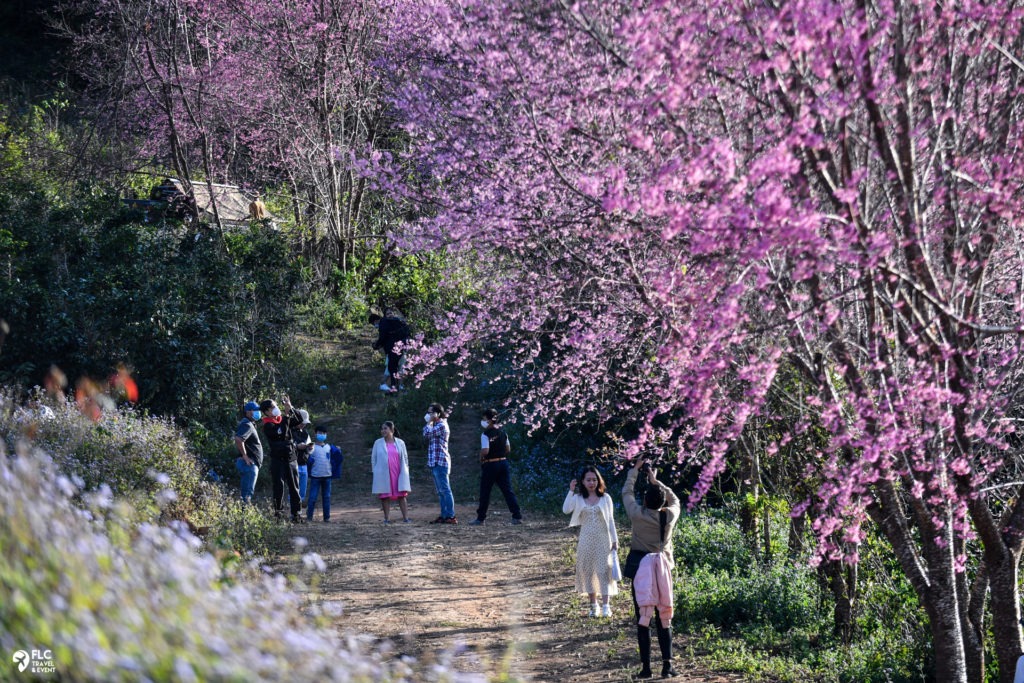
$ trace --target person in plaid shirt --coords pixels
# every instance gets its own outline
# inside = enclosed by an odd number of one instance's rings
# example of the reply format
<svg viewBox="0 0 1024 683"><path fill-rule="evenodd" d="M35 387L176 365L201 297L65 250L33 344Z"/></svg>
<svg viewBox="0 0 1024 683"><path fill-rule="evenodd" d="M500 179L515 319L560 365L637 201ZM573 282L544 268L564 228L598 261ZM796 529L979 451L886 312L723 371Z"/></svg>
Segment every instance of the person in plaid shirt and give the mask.
<svg viewBox="0 0 1024 683"><path fill-rule="evenodd" d="M430 523L457 524L454 507L454 501L449 479L451 462L448 445L450 430L446 419L448 414L443 406L435 403L429 406L424 417L426 424L422 432L427 441L427 463L433 475L439 499L441 514Z"/></svg>

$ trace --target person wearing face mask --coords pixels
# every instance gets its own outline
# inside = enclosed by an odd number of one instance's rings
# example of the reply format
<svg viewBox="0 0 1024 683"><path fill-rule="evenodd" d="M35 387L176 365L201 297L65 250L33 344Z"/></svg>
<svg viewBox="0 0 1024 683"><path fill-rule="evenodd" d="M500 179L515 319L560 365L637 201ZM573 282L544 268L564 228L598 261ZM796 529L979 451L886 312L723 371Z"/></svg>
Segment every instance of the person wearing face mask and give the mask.
<svg viewBox="0 0 1024 683"><path fill-rule="evenodd" d="M288 396L284 395L281 400L285 410L281 410L273 400L267 399L260 406L263 413L263 429L270 448L271 466L271 476L273 487L273 500L275 516L280 517L282 513L284 490L286 486L289 496L291 519L295 524L306 521L299 514L301 507L298 483L298 465L292 433L302 428L302 419L294 409Z"/></svg>
<svg viewBox="0 0 1024 683"><path fill-rule="evenodd" d="M321 502L323 521L329 523L330 517L332 478L340 478L340 470L343 456L339 447L328 443L326 427L319 425L315 427L315 440L311 448L307 463L309 474L309 495L306 514L307 520L312 521L318 493L323 497ZM338 470L338 477L334 477L334 470Z"/></svg>
<svg viewBox="0 0 1024 683"><path fill-rule="evenodd" d="M299 487L300 503L306 499L307 487L309 474L307 465L309 453L313 446L313 442L307 430L307 426L311 424L308 412L300 408L296 412L303 424L296 430L291 431L296 454Z"/></svg>
<svg viewBox="0 0 1024 683"><path fill-rule="evenodd" d="M485 521L493 488L496 484L503 495L512 517L511 524L518 525L522 523L522 515L520 507L511 486L511 477L508 459L510 448L508 436L497 424L497 410L487 408L482 415L481 425L482 429L480 458L481 472L479 503L476 519L469 524L474 525L482 525Z"/></svg>
<svg viewBox="0 0 1024 683"><path fill-rule="evenodd" d="M586 466L580 474L581 492L576 494L577 479L573 479L569 484L569 491L563 504L563 513L571 514L570 526L580 526L576 557L576 590L589 596L591 617L612 617L610 597L619 593L614 572L618 565L617 551L618 540L614 517L614 506L610 495L606 495L605 483L599 471L593 466ZM597 603L597 595L602 595L602 604Z"/></svg>
<svg viewBox="0 0 1024 683"><path fill-rule="evenodd" d="M440 506L440 515L430 523L458 524L454 508L454 501L450 483L450 470L451 462L448 445L450 434L450 429L447 423L447 411L440 405L435 403L429 406L424 416L425 426L422 432L427 441L427 463L433 475Z"/></svg>
<svg viewBox="0 0 1024 683"><path fill-rule="evenodd" d="M245 502L251 502L253 495L259 468L262 464L263 456L263 450L255 424L259 422L262 416L259 405L253 401L249 401L243 407L244 416L236 429L234 440L239 456L236 461L236 468L241 476L240 488L241 492L241 499Z"/></svg>

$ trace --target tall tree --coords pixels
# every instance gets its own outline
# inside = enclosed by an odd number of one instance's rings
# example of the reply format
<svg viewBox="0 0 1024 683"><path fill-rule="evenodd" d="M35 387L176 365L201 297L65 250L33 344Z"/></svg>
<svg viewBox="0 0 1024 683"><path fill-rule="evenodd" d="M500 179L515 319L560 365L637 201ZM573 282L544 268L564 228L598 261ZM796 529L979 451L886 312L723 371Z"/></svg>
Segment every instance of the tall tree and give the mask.
<svg viewBox="0 0 1024 683"><path fill-rule="evenodd" d="M307 0L291 3L276 3L263 0L241 0L230 3L232 11L246 18L251 54L248 64L253 73L250 136L254 166L265 168L288 182L296 202L296 221L317 228L320 243L343 270L347 270L363 225L368 179L357 171L359 160L368 158L380 144L388 145L387 104L380 89L387 80L390 55L401 40L389 45L384 37L399 35L399 28L391 26L396 2L369 0Z"/></svg>
<svg viewBox="0 0 1024 683"><path fill-rule="evenodd" d="M238 140L240 93L244 87L244 39L232 13L220 11L223 3L216 0L185 0L129 2L123 1L68 0L63 6L63 30L74 39L82 69L95 94L100 118L124 138L142 142L142 157L158 165L170 165L189 192L195 176L201 175L207 184L216 226L223 228L212 183L225 180Z"/></svg>
<svg viewBox="0 0 1024 683"><path fill-rule="evenodd" d="M391 141L381 85L389 80L389 64L402 58L401 27L393 26L396 0L302 0L284 3L267 0L174 0L170 2L130 2L119 0L67 0L65 31L73 35L103 117L128 139L141 141L143 155L157 164L169 164L185 183L198 174L209 183L239 181L254 186L271 184L291 194L296 224L312 231L317 252L347 270L358 241L383 237L363 229L369 182L358 167Z"/></svg>
<svg viewBox="0 0 1024 683"><path fill-rule="evenodd" d="M764 405L777 368L785 362L800 370L809 389L800 406L804 416L779 445L813 425L830 436L813 458L815 525L820 559L852 562L869 519L886 535L930 619L940 681L983 681L988 612L1002 681L1010 683L1021 646L1018 567L1024 539L1024 493L1016 469L1024 271L1019 233L1024 48L1017 2L941 4L876 0L687 3L683 2L462 1L426 3L433 53L399 97L419 161L435 182L394 189L419 195L437 212L419 225L419 246L477 249L495 263L480 304L441 321L444 337L419 353L425 368L504 348L512 359L511 375L529 379L518 401L529 423L557 414L636 414L644 419L629 453L673 443L678 456L704 463L699 495L722 470L726 451Z"/></svg>

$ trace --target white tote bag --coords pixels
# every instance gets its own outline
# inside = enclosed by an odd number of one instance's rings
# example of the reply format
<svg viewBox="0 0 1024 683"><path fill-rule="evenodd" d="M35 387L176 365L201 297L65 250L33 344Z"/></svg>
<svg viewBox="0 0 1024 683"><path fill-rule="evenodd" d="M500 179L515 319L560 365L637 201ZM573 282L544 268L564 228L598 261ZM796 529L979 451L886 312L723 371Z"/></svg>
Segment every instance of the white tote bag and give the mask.
<svg viewBox="0 0 1024 683"><path fill-rule="evenodd" d="M614 581L622 581L623 577L618 557L617 550L611 550L610 565L610 578Z"/></svg>

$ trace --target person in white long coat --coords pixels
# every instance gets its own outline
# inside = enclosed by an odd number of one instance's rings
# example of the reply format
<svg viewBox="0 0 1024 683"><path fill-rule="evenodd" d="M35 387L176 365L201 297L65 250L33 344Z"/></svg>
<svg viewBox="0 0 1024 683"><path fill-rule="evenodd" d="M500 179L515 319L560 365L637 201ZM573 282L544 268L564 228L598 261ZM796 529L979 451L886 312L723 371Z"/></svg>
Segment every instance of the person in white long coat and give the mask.
<svg viewBox="0 0 1024 683"><path fill-rule="evenodd" d="M575 492L577 480L572 480L569 485L569 491L563 504L563 512L571 515L570 526L581 526L576 557L576 590L589 596L591 617L611 617L610 597L618 593L616 578L612 573L618 566L617 554L618 544L617 532L614 520L614 507L611 496L606 494L605 482L595 467L587 466L580 474L582 489L580 493ZM597 594L602 595L602 605L597 602Z"/></svg>
<svg viewBox="0 0 1024 683"><path fill-rule="evenodd" d="M405 442L398 437L394 422L388 421L382 424L381 431L382 437L374 443L371 455L371 463L373 476L371 492L379 497L384 515L384 524L390 524L390 513L391 501L397 500L403 516L403 522L408 523L412 520L408 517L407 497L411 489L408 455Z"/></svg>

